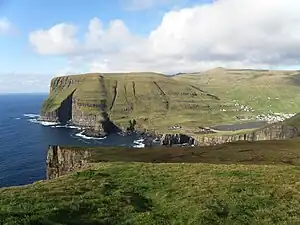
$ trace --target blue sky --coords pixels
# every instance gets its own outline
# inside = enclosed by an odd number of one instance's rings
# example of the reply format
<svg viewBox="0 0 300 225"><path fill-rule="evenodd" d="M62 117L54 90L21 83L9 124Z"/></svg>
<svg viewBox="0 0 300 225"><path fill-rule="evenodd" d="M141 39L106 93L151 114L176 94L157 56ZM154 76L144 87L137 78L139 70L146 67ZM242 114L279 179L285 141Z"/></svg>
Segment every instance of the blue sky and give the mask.
<svg viewBox="0 0 300 225"><path fill-rule="evenodd" d="M259 0L177 0L90 0L83 1L76 0L0 0L0 93L7 92L47 92L50 79L55 76L84 72L99 72L154 71L168 73L199 71L219 66L229 67L287 69L299 69L300 50L299 46L300 38L299 26L300 22L300 4L298 0L267 0L263 2Z"/></svg>
<svg viewBox="0 0 300 225"><path fill-rule="evenodd" d="M94 17L100 18L105 25L111 20L116 19L122 19L132 32L142 35L146 35L158 25L165 12L176 7L180 8L186 6L204 2L195 0L172 1L178 4L174 4L169 2L165 4L158 4L154 3L153 7L142 9L131 9L132 5L125 0L88 0L84 1L80 0L53 0L49 1L43 0L4 0L1 6L0 17L8 18L16 30L14 34L0 36L0 73L8 73L12 72L21 73L54 73L60 70L66 63L66 59L62 57L54 57L44 56L42 57L34 52L28 42L28 34L32 31L40 29L49 28L56 24L63 23L72 23L78 25L80 34L83 34L90 19Z"/></svg>
<svg viewBox="0 0 300 225"><path fill-rule="evenodd" d="M0 19L9 19L13 30L8 34L0 35L0 86L1 84L1 75L3 83L8 81L7 75L12 73L16 76L23 76L25 80L28 74L37 74L41 80L44 76L47 81L59 71L67 65L67 58L62 56L54 56L40 55L36 53L28 41L28 34L35 30L44 29L48 29L56 24L63 23L72 23L79 27L79 35L83 35L91 18L96 17L100 18L103 23L106 24L115 19L119 19L123 20L132 32L142 35L148 35L150 31L158 25L165 12L174 8L180 8L195 4L205 2L194 0L177 0L159 4L155 1L151 6L146 3L144 9L143 4L135 4L134 1L120 0L88 0L84 1L80 0L53 0L49 1L43 0L0 0ZM25 84L23 89L15 87L10 90L8 87L0 87L0 92L14 92L20 90L26 92ZM47 91L44 84L40 91Z"/></svg>

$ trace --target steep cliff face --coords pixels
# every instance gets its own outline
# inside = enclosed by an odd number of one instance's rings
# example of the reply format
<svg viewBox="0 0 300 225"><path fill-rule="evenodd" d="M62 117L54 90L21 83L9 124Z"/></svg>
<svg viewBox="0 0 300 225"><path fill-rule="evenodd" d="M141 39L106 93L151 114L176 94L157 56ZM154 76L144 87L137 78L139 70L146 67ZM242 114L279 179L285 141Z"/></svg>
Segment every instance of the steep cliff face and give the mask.
<svg viewBox="0 0 300 225"><path fill-rule="evenodd" d="M73 93L72 93L64 99L61 103L60 107L52 111L43 112L41 115L41 119L44 121L48 121L55 122L65 123L71 120L72 118L72 97Z"/></svg>
<svg viewBox="0 0 300 225"><path fill-rule="evenodd" d="M71 122L75 125L90 129L102 130L110 124L114 123L119 127L132 130L131 124L127 122L135 119L138 127L154 129L163 121L166 126L173 126L180 110L182 120L189 118L200 118L199 112L207 116L206 111L215 110L220 113L219 108L223 106L224 102L212 95L209 95L198 88L192 85L174 80L167 76L161 74L144 72L146 73L96 74L85 74L54 78L51 82L50 94L44 102L41 112L41 119L51 121L65 121L70 118Z"/></svg>
<svg viewBox="0 0 300 225"><path fill-rule="evenodd" d="M91 156L91 152L87 150L79 150L81 151L72 150L65 148L61 148L58 146L49 146L46 163L47 165L47 179L52 179L77 170L87 166L89 159Z"/></svg>
<svg viewBox="0 0 300 225"><path fill-rule="evenodd" d="M48 98L44 101L42 106L41 113L41 120L48 121L56 122L60 122L64 123L72 118L72 100L74 92L81 80L76 80L69 77L58 77L51 80L50 91Z"/></svg>
<svg viewBox="0 0 300 225"><path fill-rule="evenodd" d="M81 107L80 103L77 101L75 96L73 96L72 101L73 102L72 107L72 122L77 125L80 126L88 128L94 127L93 126L96 122L96 114L94 114L82 111L80 107Z"/></svg>
<svg viewBox="0 0 300 225"><path fill-rule="evenodd" d="M300 136L300 127L287 125L285 123L281 122L276 124L270 125L267 126L249 133L232 135L213 135L209 136L195 137L196 141L195 143L200 146L207 146L221 144L229 142L244 141L252 141L275 140L283 140L298 137Z"/></svg>
<svg viewBox="0 0 300 225"><path fill-rule="evenodd" d="M41 120L51 121L64 123L69 122L75 125L102 133L106 132L107 128L107 123L109 119L107 112L107 99L105 82L102 75L96 75L92 76L71 76L54 78L51 82L50 94L43 104L43 107L41 113Z"/></svg>

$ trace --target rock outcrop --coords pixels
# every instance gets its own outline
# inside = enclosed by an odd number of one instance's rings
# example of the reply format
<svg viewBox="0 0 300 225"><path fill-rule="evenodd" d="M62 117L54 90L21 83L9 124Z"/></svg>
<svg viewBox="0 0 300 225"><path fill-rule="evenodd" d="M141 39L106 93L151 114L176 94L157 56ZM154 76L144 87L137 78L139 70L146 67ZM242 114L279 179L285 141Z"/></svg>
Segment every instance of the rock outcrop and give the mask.
<svg viewBox="0 0 300 225"><path fill-rule="evenodd" d="M160 144L163 145L171 146L174 145L180 145L184 144L195 145L196 143L195 139L187 135L183 134L163 134L160 138Z"/></svg>
<svg viewBox="0 0 300 225"><path fill-rule="evenodd" d="M103 76L99 75L86 77L80 76L70 76L54 78L51 82L50 94L47 99L44 101L41 113L41 120L65 123L71 123L82 128L86 128L88 133L94 133L94 136L103 135L116 130L116 126L111 122L108 115L107 92L105 82Z"/></svg>
<svg viewBox="0 0 300 225"><path fill-rule="evenodd" d="M269 125L248 133L231 135L219 135L201 136L195 137L196 141L195 144L201 146L207 146L221 144L230 142L243 141L252 141L275 140L283 140L298 137L300 136L300 127L288 125L284 122L280 122L275 124Z"/></svg>
<svg viewBox="0 0 300 225"><path fill-rule="evenodd" d="M75 149L71 150L66 148L61 148L58 146L49 146L46 163L47 165L47 179L52 179L69 173L80 169L88 165L89 159L91 156L91 151L87 150L80 150L76 151Z"/></svg>

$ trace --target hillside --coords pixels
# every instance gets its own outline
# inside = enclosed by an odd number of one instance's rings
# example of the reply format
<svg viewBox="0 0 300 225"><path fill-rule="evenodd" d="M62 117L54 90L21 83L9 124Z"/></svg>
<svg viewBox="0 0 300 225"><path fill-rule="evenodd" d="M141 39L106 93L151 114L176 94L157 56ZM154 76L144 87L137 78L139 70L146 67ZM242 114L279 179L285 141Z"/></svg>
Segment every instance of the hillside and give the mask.
<svg viewBox="0 0 300 225"><path fill-rule="evenodd" d="M119 126L124 127L128 126L128 120L136 119L138 128L150 129L162 132L173 126L182 127L182 130L187 129L198 129L199 126L205 126L217 124L233 120L236 114L236 108L233 103L228 104L222 97L217 96L213 93L207 92L185 81L177 81L170 77L161 74L151 73L129 73L127 74L85 74L54 78L51 82L51 88L49 96L43 104L41 112L43 119L50 120L59 120L63 122L67 121L71 119L75 124L88 127L100 120L107 114L111 121Z"/></svg>
<svg viewBox="0 0 300 225"><path fill-rule="evenodd" d="M229 224L300 224L300 194L299 151L300 139L293 139L284 141L240 142L205 148L167 148L155 149L155 154L151 153L154 149L126 149L122 148L110 149L100 148L86 149L74 148L75 151L91 151L99 155L100 164L97 160L88 168L53 180L43 181L21 187L13 187L0 189L0 221L4 224L111 224ZM72 146L67 148L72 153ZM119 161L124 158L123 162Z"/></svg>
<svg viewBox="0 0 300 225"><path fill-rule="evenodd" d="M231 69L221 68L217 68L196 74L181 74L172 78L179 81L189 82L217 95L230 102L234 102L238 107L247 106L249 110L255 116L264 114L285 113L296 113L300 111L300 106L298 103L300 100L300 71L286 71L264 70Z"/></svg>

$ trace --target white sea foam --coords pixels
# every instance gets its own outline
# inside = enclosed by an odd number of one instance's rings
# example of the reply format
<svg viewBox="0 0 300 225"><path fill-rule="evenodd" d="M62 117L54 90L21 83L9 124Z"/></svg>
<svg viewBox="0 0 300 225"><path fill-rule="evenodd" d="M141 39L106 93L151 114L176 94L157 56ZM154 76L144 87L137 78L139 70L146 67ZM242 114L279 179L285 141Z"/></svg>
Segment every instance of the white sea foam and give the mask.
<svg viewBox="0 0 300 225"><path fill-rule="evenodd" d="M33 123L37 123L42 125L45 126L52 126L60 124L56 122L43 121L39 120L40 115L31 113L26 113L28 114L23 114L23 116L29 118L28 121Z"/></svg>
<svg viewBox="0 0 300 225"><path fill-rule="evenodd" d="M42 125L45 126L52 126L60 124L56 122L41 121L35 118L30 118L32 119L27 120L33 123L37 123Z"/></svg>
<svg viewBox="0 0 300 225"><path fill-rule="evenodd" d="M107 138L105 137L98 137L100 138L94 137L90 137L83 134L85 132L83 131L74 135L76 136L84 139L93 140L102 140Z"/></svg>
<svg viewBox="0 0 300 225"><path fill-rule="evenodd" d="M76 126L70 125L53 125L55 126L51 126L51 128L61 128L76 129L81 130L82 128Z"/></svg>
<svg viewBox="0 0 300 225"><path fill-rule="evenodd" d="M134 145L133 147L136 148L144 148L145 146L144 142L143 144L144 139L143 138L139 138L141 139L135 140L133 141Z"/></svg>
<svg viewBox="0 0 300 225"><path fill-rule="evenodd" d="M24 117L35 118L40 117L40 115L36 114L29 113L27 114L23 114Z"/></svg>
<svg viewBox="0 0 300 225"><path fill-rule="evenodd" d="M17 117L19 118L15 118L16 120L20 120L22 118Z"/></svg>
<svg viewBox="0 0 300 225"><path fill-rule="evenodd" d="M138 145L143 143L144 139L140 138L142 139L134 140L133 143Z"/></svg>
<svg viewBox="0 0 300 225"><path fill-rule="evenodd" d="M141 143L139 144L137 144L132 147L136 148L144 148L145 146L145 144Z"/></svg>

